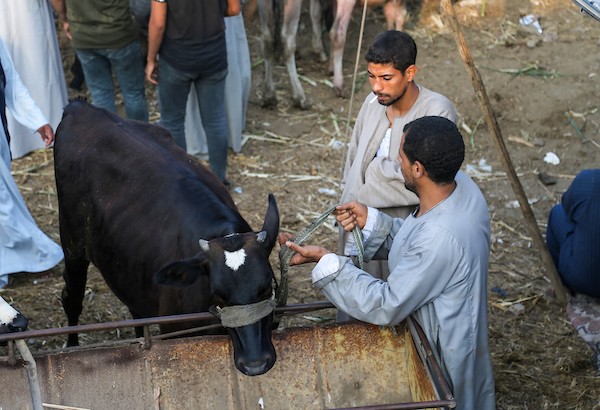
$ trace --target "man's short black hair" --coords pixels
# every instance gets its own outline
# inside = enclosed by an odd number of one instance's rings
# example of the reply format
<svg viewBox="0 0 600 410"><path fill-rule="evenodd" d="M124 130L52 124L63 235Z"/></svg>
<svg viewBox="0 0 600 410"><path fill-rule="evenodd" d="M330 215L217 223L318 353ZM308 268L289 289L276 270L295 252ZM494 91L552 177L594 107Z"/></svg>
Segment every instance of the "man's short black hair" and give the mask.
<svg viewBox="0 0 600 410"><path fill-rule="evenodd" d="M432 181L439 184L449 183L453 181L464 160L465 152L465 147L463 139L456 125L447 118L438 116L427 116L415 120L405 125L404 130L404 140L403 151L410 162L419 161L424 167Z"/></svg>
<svg viewBox="0 0 600 410"><path fill-rule="evenodd" d="M385 64L391 64L403 74L409 66L416 64L417 48L415 41L410 35L404 32L393 30L388 30L377 35L368 50L365 56L366 63Z"/></svg>

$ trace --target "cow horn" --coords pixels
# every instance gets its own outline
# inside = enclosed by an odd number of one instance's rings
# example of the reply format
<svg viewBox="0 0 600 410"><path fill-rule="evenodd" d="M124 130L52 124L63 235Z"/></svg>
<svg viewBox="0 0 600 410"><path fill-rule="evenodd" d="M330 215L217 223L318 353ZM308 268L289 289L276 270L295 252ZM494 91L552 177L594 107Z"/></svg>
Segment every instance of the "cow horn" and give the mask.
<svg viewBox="0 0 600 410"><path fill-rule="evenodd" d="M257 233L257 241L261 243L263 243L265 240L267 235L266 231L259 231L261 232Z"/></svg>
<svg viewBox="0 0 600 410"><path fill-rule="evenodd" d="M208 252L209 250L209 242L207 240L201 239L199 240L199 244L201 248L204 252Z"/></svg>

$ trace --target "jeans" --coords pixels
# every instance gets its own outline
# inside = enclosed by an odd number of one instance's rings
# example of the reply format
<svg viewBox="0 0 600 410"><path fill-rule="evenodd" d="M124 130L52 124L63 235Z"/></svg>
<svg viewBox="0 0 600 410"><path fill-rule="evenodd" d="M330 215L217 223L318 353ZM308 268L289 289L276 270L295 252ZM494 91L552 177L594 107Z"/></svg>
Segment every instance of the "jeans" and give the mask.
<svg viewBox="0 0 600 410"><path fill-rule="evenodd" d="M202 124L206 135L210 166L212 170L220 180L225 181L227 162L228 140L228 129L225 110L225 80L227 73L227 69L205 75L201 73L182 71L159 59L159 75L158 92L161 117L160 124L169 131L177 144L185 150L186 149L185 130L184 126L187 100L191 85L195 87Z"/></svg>
<svg viewBox="0 0 600 410"><path fill-rule="evenodd" d="M94 105L116 113L115 100L115 92L112 73L113 70L123 95L127 117L134 120L148 121L148 111L145 92L145 69L140 42L136 40L125 47L113 49L77 49L76 53L81 63L86 83L91 95L92 101Z"/></svg>

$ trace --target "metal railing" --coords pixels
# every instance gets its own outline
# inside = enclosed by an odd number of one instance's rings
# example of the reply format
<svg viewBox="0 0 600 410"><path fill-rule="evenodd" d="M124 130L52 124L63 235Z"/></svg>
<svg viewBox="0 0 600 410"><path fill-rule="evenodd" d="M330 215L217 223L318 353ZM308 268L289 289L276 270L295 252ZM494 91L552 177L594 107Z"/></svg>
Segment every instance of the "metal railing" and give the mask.
<svg viewBox="0 0 600 410"><path fill-rule="evenodd" d="M16 341L20 342L19 351L24 345L23 341L28 339L58 336L76 333L86 333L127 328L142 327L144 336L140 338L119 340L115 342L100 344L104 347L116 346L136 342L142 342L145 348L149 348L153 340L157 340L179 336L204 330L223 327L219 324L212 324L182 331L156 335L150 335L150 326L196 321L207 321L215 318L211 313L207 312L137 319L54 328L33 330L0 335L0 343L8 343L8 362L14 365L17 361L14 346ZM357 410L401 410L435 408L452 409L456 407L456 403L449 385L443 374L442 370L436 360L433 352L422 329L416 321L409 317L407 321L409 329L413 337L413 342L422 361L437 389L441 398L439 400L415 403L402 403L354 407L350 409ZM276 308L274 313L276 317L281 317L285 314L296 314L331 308L336 308L329 302L312 302L314 303L290 305ZM65 351L79 349L88 349L98 345L87 345L58 349L58 351ZM47 354L51 351L37 351L36 355ZM350 408L345 409L339 408L338 410L349 410Z"/></svg>

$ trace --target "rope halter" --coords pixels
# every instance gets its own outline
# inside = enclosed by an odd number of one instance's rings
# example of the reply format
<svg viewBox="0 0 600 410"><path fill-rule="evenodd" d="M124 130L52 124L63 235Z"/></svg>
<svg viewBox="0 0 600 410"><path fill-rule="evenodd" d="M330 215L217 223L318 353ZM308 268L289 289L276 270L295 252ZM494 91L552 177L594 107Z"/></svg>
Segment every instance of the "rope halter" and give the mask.
<svg viewBox="0 0 600 410"><path fill-rule="evenodd" d="M276 297L276 290L277 286L275 280L272 278L272 294L270 298L259 302L245 305L234 305L221 307L212 305L209 310L213 314L220 319L222 324L224 327L233 328L249 325L257 322L270 314L275 308L277 304Z"/></svg>

